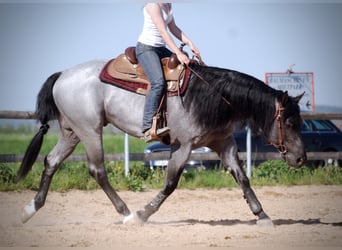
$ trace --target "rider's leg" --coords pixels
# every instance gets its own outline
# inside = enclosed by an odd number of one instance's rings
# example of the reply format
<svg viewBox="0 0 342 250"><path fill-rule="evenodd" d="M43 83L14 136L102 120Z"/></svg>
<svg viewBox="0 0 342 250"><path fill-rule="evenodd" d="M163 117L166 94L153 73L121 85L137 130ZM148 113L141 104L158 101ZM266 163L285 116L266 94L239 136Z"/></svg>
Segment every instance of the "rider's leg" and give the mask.
<svg viewBox="0 0 342 250"><path fill-rule="evenodd" d="M153 118L156 114L163 94L166 89L166 85L161 63L161 58L165 56L167 51L165 51L159 48L138 43L136 48L136 52L137 56L139 62L142 66L146 75L151 83L151 87L146 97L146 101L144 109L143 122L142 132L148 131L152 126ZM168 130L168 128L165 129Z"/></svg>

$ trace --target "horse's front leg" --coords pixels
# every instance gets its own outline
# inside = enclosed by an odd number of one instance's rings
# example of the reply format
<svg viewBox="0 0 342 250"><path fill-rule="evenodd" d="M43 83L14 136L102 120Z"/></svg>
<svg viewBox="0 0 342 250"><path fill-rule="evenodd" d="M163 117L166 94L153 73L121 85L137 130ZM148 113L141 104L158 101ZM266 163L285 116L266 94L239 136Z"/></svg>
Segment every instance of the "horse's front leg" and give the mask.
<svg viewBox="0 0 342 250"><path fill-rule="evenodd" d="M240 186L244 194L244 198L245 198L250 208L254 215L258 216L258 221L256 222L260 225L274 225L269 217L264 211L261 204L257 198L252 188L251 188L249 180L245 173L243 169L242 164L238 157L237 147L234 139L232 137L227 144L223 147L223 151L220 154L223 165L228 167L228 169L233 176L236 181Z"/></svg>
<svg viewBox="0 0 342 250"><path fill-rule="evenodd" d="M111 201L115 208L118 213L125 216L124 221L133 217L125 202L121 199L117 193L111 185L108 179L107 173L104 164L104 158L101 141L99 137L96 144L96 138L95 136L89 141L83 141L86 148L89 166L89 173L95 180L103 190Z"/></svg>
<svg viewBox="0 0 342 250"><path fill-rule="evenodd" d="M191 146L176 148L178 146L171 146L171 157L168 164L166 177L163 188L152 201L147 204L144 209L137 212L138 219L145 223L151 215L158 211L163 202L171 195L176 188L179 180L184 168L185 163L189 157L191 150Z"/></svg>

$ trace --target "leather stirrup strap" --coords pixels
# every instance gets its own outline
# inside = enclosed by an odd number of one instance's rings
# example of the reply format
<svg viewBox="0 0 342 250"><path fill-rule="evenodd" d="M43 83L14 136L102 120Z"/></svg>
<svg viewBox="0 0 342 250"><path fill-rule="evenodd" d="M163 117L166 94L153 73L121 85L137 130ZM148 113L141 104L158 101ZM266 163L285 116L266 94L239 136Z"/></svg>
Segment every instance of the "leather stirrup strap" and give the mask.
<svg viewBox="0 0 342 250"><path fill-rule="evenodd" d="M157 134L157 126L158 116L159 116L157 113L157 115L153 117L152 126L150 131L151 139L154 140L160 140L160 139Z"/></svg>
<svg viewBox="0 0 342 250"><path fill-rule="evenodd" d="M157 114L153 117L151 130L150 133L152 139L155 140L160 140L160 138L157 134L158 124L160 118L161 120L162 114L161 115L162 108L164 105L164 101L165 103L167 93L165 93L162 97L162 98L157 111Z"/></svg>
<svg viewBox="0 0 342 250"><path fill-rule="evenodd" d="M157 114L161 114L160 113L162 109L163 108L167 93L165 92L162 97L157 111Z"/></svg>

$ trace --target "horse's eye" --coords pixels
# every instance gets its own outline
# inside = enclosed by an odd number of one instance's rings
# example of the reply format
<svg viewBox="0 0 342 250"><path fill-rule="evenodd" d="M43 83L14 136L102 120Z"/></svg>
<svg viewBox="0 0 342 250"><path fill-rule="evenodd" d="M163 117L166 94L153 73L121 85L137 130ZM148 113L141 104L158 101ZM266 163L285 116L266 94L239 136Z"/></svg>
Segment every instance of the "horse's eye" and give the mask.
<svg viewBox="0 0 342 250"><path fill-rule="evenodd" d="M286 127L290 129L293 128L291 129L299 130L301 126L301 123L295 122L298 121L292 118L288 118L287 120L286 118L285 125Z"/></svg>
<svg viewBox="0 0 342 250"><path fill-rule="evenodd" d="M290 118L289 118L285 120L285 124L288 126L292 126L293 123Z"/></svg>

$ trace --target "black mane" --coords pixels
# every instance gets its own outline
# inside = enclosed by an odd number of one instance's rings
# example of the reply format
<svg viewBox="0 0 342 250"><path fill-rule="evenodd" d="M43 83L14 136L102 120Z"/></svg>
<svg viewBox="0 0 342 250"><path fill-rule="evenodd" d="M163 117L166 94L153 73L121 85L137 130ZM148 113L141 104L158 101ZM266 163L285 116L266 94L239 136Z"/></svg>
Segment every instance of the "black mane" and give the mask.
<svg viewBox="0 0 342 250"><path fill-rule="evenodd" d="M197 65L191 65L191 68L197 73L192 75L191 83L184 99L185 108L193 113L197 122L208 129L212 129L226 126L228 121L242 121L250 123L255 128L260 128L265 132L269 131L275 112L275 98L280 101L284 92L276 90L268 86L261 81L249 75L231 70L212 67L208 67ZM201 77L196 76L198 73ZM201 78L205 79L204 82Z"/></svg>

